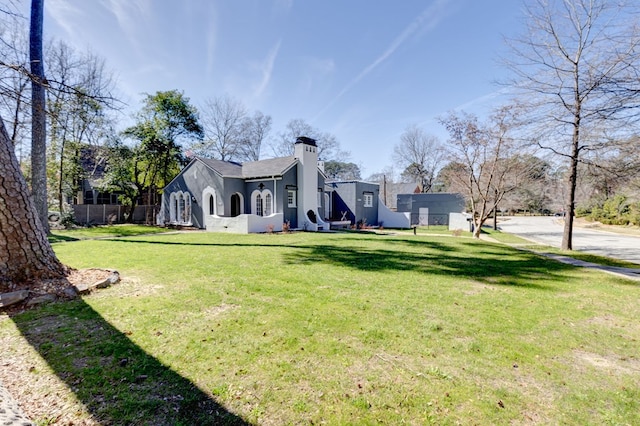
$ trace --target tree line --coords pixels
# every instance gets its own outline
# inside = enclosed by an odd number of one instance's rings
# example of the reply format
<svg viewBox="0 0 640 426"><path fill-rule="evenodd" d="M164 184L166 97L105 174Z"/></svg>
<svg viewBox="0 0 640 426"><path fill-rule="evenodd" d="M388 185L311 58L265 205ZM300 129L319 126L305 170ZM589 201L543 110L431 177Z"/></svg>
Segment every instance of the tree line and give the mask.
<svg viewBox="0 0 640 426"><path fill-rule="evenodd" d="M395 150L396 163L402 167L401 177L419 183L424 191L456 188L466 195L478 231L492 212L519 199L521 205L540 210L554 206L558 200L565 219L562 249L572 249L573 222L576 212L599 220L638 224L637 212L640 208L639 188L640 157L638 150L638 121L640 117L640 27L636 21L640 7L636 2L597 0L525 0L525 27L519 37L507 40L511 54L502 61L513 77L504 83L513 96L482 123L475 116L461 112L453 112L439 120L449 135L444 144L415 125L407 128ZM546 192L551 183L556 189L555 193Z"/></svg>

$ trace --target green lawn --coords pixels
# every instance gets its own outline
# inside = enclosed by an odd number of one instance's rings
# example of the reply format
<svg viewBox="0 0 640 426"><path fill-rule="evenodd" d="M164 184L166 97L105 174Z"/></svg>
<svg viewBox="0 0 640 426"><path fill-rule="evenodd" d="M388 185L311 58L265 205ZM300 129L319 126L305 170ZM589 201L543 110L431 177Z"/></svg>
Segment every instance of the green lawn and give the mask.
<svg viewBox="0 0 640 426"><path fill-rule="evenodd" d="M54 249L63 262L76 268L103 267L119 269L124 282L77 301L47 306L0 322L0 342L10 340L16 348L29 342L48 366L32 370L34 384L53 373L67 385L93 418L105 424L222 424L224 419L229 424L471 424L640 424L640 284L594 271L571 267L499 244L419 233L380 235L366 233L229 235L197 232L54 243Z"/></svg>
<svg viewBox="0 0 640 426"><path fill-rule="evenodd" d="M130 236L152 234L163 233L171 231L166 229L152 226L124 224L118 224L116 225L111 225L88 227L77 227L72 229L56 230L52 230L48 240L52 243L66 241L71 241L88 239L105 238L117 236Z"/></svg>

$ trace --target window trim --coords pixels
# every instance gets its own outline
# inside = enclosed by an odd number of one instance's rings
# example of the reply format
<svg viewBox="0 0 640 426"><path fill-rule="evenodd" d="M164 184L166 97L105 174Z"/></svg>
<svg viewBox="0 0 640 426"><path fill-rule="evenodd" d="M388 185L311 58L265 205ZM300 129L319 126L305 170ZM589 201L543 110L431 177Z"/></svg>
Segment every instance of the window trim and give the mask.
<svg viewBox="0 0 640 426"><path fill-rule="evenodd" d="M297 191L292 189L288 189L287 192L287 204L289 208L297 208Z"/></svg>
<svg viewBox="0 0 640 426"><path fill-rule="evenodd" d="M373 207L373 193L371 192L364 192L363 195L363 206L367 208L369 208Z"/></svg>

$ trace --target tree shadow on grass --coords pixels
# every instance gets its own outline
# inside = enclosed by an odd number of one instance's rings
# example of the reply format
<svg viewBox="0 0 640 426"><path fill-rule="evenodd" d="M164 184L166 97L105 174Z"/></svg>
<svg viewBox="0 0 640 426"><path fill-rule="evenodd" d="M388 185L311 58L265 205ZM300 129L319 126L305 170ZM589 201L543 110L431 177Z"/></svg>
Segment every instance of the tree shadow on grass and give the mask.
<svg viewBox="0 0 640 426"><path fill-rule="evenodd" d="M551 290L555 289L543 281L561 281L566 279L566 272L574 270L576 267L552 261L532 253L519 251L504 245L472 240L457 240L445 241L420 238L402 238L383 236L359 235L345 240L316 240L317 244L292 244L275 240L265 243L245 242L205 242L162 241L147 239L110 239L106 241L128 244L153 244L183 246L287 248L292 249L284 255L284 262L294 265L318 263L348 267L356 270L378 272L412 271L433 275L456 276L490 284L498 284Z"/></svg>
<svg viewBox="0 0 640 426"><path fill-rule="evenodd" d="M102 424L117 425L250 425L247 421L230 412L190 381L163 364L132 342L128 336L111 325L97 312L81 299L69 302L53 304L34 310L12 315L12 319L24 337L84 405L96 421Z"/></svg>
<svg viewBox="0 0 640 426"><path fill-rule="evenodd" d="M565 272L576 269L575 267L548 260L534 254L516 251L507 247L497 245L469 243L474 246L472 250L461 250L452 245L429 241L400 240L386 240L393 245L388 249L370 249L365 246L322 245L298 247L300 250L288 254L285 260L288 264L321 263L342 266L364 271L384 272L411 271L432 275L456 276L490 284L508 285L549 290L554 290L551 286L541 283L545 281L566 279Z"/></svg>

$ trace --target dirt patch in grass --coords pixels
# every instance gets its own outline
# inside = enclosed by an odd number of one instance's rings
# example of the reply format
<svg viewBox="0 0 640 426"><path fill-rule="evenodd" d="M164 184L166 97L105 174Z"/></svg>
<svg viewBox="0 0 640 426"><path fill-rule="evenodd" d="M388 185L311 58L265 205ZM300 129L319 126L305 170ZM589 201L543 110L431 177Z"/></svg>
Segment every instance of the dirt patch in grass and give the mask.
<svg viewBox="0 0 640 426"><path fill-rule="evenodd" d="M239 305L229 304L222 304L220 305L211 307L205 310L205 314L210 317L216 317L226 312L234 310L239 308L240 306Z"/></svg>
<svg viewBox="0 0 640 426"><path fill-rule="evenodd" d="M548 424L552 422L548 416L549 412L553 410L554 402L558 396L552 387L528 374L523 372L521 368L514 365L512 368L513 375L511 380L504 378L500 380L495 380L492 385L492 389L507 389L512 395L516 396L523 401L519 414L520 418L515 418L511 421L510 425Z"/></svg>
<svg viewBox="0 0 640 426"><path fill-rule="evenodd" d="M474 280L471 280L468 289L462 292L466 295L471 296L484 293L486 291L495 291L497 287L491 285Z"/></svg>
<svg viewBox="0 0 640 426"><path fill-rule="evenodd" d="M121 277L121 280L117 287L117 293L120 298L133 298L151 296L158 294L165 288L164 285L146 283L138 277L132 276L128 276L124 277ZM107 291L108 292L101 292L92 296L96 298L109 298L114 296L111 292Z"/></svg>
<svg viewBox="0 0 640 426"><path fill-rule="evenodd" d="M618 374L640 376L640 359L636 358L622 357L618 355L614 354L601 355L593 353L577 350L579 351L574 351L573 355L577 363L587 366L595 367L600 370L604 370Z"/></svg>

